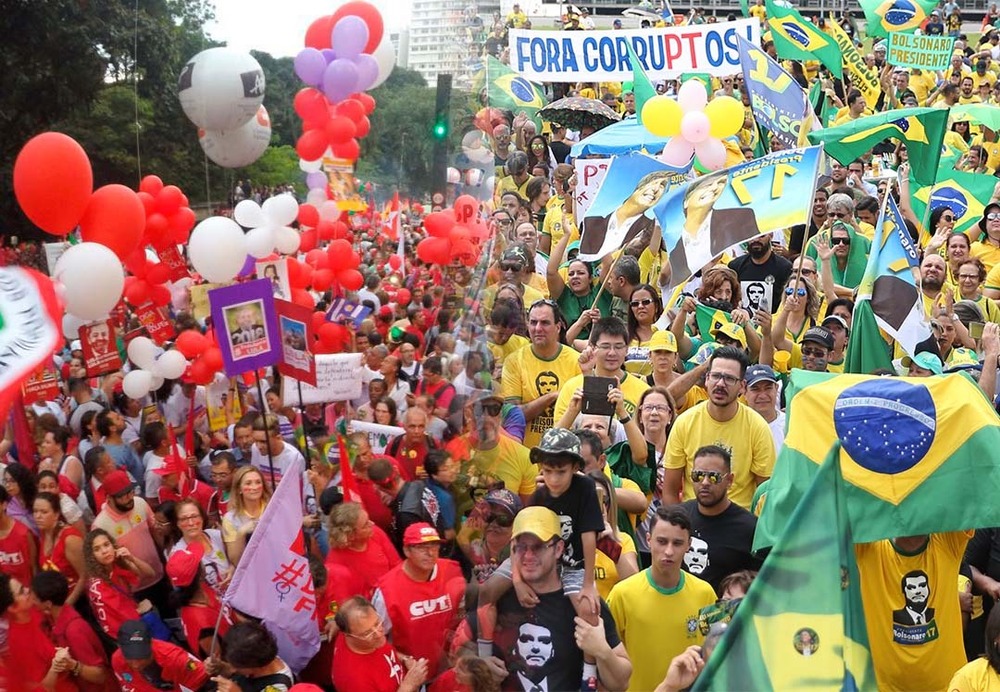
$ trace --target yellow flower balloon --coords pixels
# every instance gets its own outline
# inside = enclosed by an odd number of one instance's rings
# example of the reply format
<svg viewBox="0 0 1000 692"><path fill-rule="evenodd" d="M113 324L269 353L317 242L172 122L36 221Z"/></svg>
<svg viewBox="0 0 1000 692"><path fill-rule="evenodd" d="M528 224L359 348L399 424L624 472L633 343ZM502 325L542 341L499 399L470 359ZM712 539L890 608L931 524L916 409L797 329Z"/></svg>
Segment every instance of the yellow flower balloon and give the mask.
<svg viewBox="0 0 1000 692"><path fill-rule="evenodd" d="M718 138L723 138L734 135L742 128L744 121L744 109L741 101L729 96L717 96L708 103L704 111L710 122L710 136Z"/></svg>
<svg viewBox="0 0 1000 692"><path fill-rule="evenodd" d="M677 135L680 131L680 124L683 114L682 108L675 100L663 95L658 95L648 100L644 105L641 112L641 118L643 126L654 135L664 137Z"/></svg>

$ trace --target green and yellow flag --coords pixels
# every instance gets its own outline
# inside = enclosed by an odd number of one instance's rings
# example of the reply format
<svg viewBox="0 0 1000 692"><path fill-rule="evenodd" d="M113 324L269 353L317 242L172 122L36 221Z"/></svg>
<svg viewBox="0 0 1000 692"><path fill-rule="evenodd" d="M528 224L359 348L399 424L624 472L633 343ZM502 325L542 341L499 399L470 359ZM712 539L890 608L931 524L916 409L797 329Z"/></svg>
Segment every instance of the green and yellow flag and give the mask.
<svg viewBox="0 0 1000 692"><path fill-rule="evenodd" d="M836 77L840 77L843 70L843 58L841 49L832 38L821 31L814 25L805 19L789 3L766 0L767 22L770 28L776 51L780 57L795 60L819 60Z"/></svg>
<svg viewBox="0 0 1000 692"><path fill-rule="evenodd" d="M787 528L767 558L706 667L692 689L696 692L711 690L845 690L874 689L875 681L863 610L860 585L838 461L839 444L831 450L795 511Z"/></svg>
<svg viewBox="0 0 1000 692"><path fill-rule="evenodd" d="M546 102L541 87L527 80L493 57L487 56L484 69L477 74L473 84L473 91L478 99L478 105L511 110L515 115L523 111L530 119L537 120L537 111L545 106Z"/></svg>
<svg viewBox="0 0 1000 692"><path fill-rule="evenodd" d="M697 303L695 317L702 340L707 341L712 339L711 332L715 329L731 322L731 313L699 303Z"/></svg>
<svg viewBox="0 0 1000 692"><path fill-rule="evenodd" d="M839 455L846 505L855 543L870 542L896 536L910 536L1000 525L1000 466L996 462L996 451L1000 446L1000 427L997 415L977 385L963 373L926 378L886 377L846 374L816 373L795 369L790 378L785 442L775 465L766 502L758 522L754 542L754 550L777 544L814 480L829 449L839 440L842 445ZM961 497L960 503L942 500Z"/></svg>
<svg viewBox="0 0 1000 692"><path fill-rule="evenodd" d="M859 0L867 22L866 31L867 35L873 37L886 37L890 33L913 33L928 17L937 4L937 0Z"/></svg>
<svg viewBox="0 0 1000 692"><path fill-rule="evenodd" d="M844 165L848 165L879 143L890 138L903 142L907 145L913 179L923 185L935 185L944 135L947 128L948 108L907 108L888 111L857 119L840 125L809 133L809 140L814 144L823 143L825 152Z"/></svg>
<svg viewBox="0 0 1000 692"><path fill-rule="evenodd" d="M998 178L987 174L968 173L954 170L950 167L941 166L937 178L941 181L933 186L920 185L913 179L911 167L911 202L914 213L919 220L924 218L929 203L931 210L944 206L950 208L955 216L954 232L978 231L976 225L981 218L985 207L991 199Z"/></svg>
<svg viewBox="0 0 1000 692"><path fill-rule="evenodd" d="M866 104L873 109L882 93L878 71L871 68L865 63L864 58L850 37L831 14L826 23L826 31L834 40L842 51L843 63L850 76L851 85L858 89L865 98Z"/></svg>
<svg viewBox="0 0 1000 692"><path fill-rule="evenodd" d="M643 107L647 101L656 96L655 88L643 69L641 63L631 47L631 44L626 42L626 46L633 73L632 81L623 84L623 91L631 91L635 99L635 110L637 119L642 123L642 111Z"/></svg>

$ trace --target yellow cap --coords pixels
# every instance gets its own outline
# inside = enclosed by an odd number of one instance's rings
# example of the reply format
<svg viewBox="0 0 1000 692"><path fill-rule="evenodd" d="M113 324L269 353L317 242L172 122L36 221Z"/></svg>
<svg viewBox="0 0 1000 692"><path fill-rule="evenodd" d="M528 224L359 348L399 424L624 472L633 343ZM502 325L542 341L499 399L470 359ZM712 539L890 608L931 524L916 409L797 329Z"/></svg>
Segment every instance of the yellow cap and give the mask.
<svg viewBox="0 0 1000 692"><path fill-rule="evenodd" d="M746 336L741 325L730 322L722 324L711 330L710 334L714 337L720 334L724 335L739 342L745 348L747 347Z"/></svg>
<svg viewBox="0 0 1000 692"><path fill-rule="evenodd" d="M670 330L656 330L653 334L647 345L650 352L657 351L666 351L676 353L678 350L676 338Z"/></svg>
<svg viewBox="0 0 1000 692"><path fill-rule="evenodd" d="M523 534L530 534L545 542L561 535L559 518L553 511L543 506L530 506L522 509L514 518L512 536L515 538Z"/></svg>

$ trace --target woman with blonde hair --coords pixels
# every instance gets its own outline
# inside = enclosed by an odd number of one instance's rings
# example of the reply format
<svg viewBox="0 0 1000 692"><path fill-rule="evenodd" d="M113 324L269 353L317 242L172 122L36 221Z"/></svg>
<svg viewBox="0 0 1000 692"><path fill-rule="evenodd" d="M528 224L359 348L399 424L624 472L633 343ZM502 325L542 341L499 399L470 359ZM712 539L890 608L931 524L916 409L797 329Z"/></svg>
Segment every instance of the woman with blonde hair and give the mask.
<svg viewBox="0 0 1000 692"><path fill-rule="evenodd" d="M325 562L329 575L328 582L331 586L342 582L351 593L341 594L346 598L355 595L361 595L370 598L379 579L399 563L401 559L387 534L373 523L364 507L358 502L342 502L331 510L328 521L328 535L330 547Z"/></svg>
<svg viewBox="0 0 1000 692"><path fill-rule="evenodd" d="M232 492L230 497L229 508L222 520L222 536L230 563L235 567L242 555L250 536L257 524L271 496L271 492L260 470L252 466L245 466L238 469L234 475Z"/></svg>

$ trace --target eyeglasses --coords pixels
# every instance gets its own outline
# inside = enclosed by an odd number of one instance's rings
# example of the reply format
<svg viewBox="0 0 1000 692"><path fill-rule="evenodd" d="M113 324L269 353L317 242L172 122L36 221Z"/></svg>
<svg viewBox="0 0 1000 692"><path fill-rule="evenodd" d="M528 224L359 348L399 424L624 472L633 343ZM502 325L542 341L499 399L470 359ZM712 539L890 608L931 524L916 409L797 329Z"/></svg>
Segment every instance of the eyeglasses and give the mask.
<svg viewBox="0 0 1000 692"><path fill-rule="evenodd" d="M533 544L515 543L512 548L513 552L516 554L525 554L532 553L537 555L553 547L554 545L554 541L550 541L550 542L538 544L537 545Z"/></svg>
<svg viewBox="0 0 1000 692"><path fill-rule="evenodd" d="M823 349L811 349L802 348L801 353L803 357L822 358L827 357L827 351Z"/></svg>
<svg viewBox="0 0 1000 692"><path fill-rule="evenodd" d="M707 381L716 383L723 382L728 386L732 386L736 384L741 380L738 377L724 373L718 372L709 372L706 377Z"/></svg>
<svg viewBox="0 0 1000 692"><path fill-rule="evenodd" d="M500 263L500 270L503 271L519 272L522 271L523 266L518 263Z"/></svg>
<svg viewBox="0 0 1000 692"><path fill-rule="evenodd" d="M192 515L182 516L184 517L178 516L177 519L178 524L186 523L201 519L201 514L194 514Z"/></svg>
<svg viewBox="0 0 1000 692"><path fill-rule="evenodd" d="M649 412L658 412L662 413L669 412L670 408L666 405L652 404L645 404L640 408L644 411Z"/></svg>
<svg viewBox="0 0 1000 692"><path fill-rule="evenodd" d="M851 245L851 240L847 237L835 237L830 239L831 245Z"/></svg>
<svg viewBox="0 0 1000 692"><path fill-rule="evenodd" d="M595 345L595 350L602 352L608 352L612 351L617 352L625 352L628 348L628 344L610 344L604 343Z"/></svg>
<svg viewBox="0 0 1000 692"><path fill-rule="evenodd" d="M495 525L502 528L507 528L512 526L514 518L508 514L504 513L499 514L492 514L486 517L486 523Z"/></svg>
<svg viewBox="0 0 1000 692"><path fill-rule="evenodd" d="M802 268L800 271L801 274L807 276L812 276L816 275L816 271L812 269Z"/></svg>
<svg viewBox="0 0 1000 692"><path fill-rule="evenodd" d="M970 274L959 274L958 277L961 280L972 280L979 281L979 274L974 275Z"/></svg>
<svg viewBox="0 0 1000 692"><path fill-rule="evenodd" d="M345 633L349 636L363 641L370 642L374 641L383 633L384 627L383 623L380 619L369 631L359 634Z"/></svg>
<svg viewBox="0 0 1000 692"><path fill-rule="evenodd" d="M715 485L721 483L726 474L716 471L709 471L693 470L690 475L691 481L694 483L700 483L704 480L708 480L710 484Z"/></svg>
<svg viewBox="0 0 1000 692"><path fill-rule="evenodd" d="M794 292L798 297L805 297L807 294L807 290L804 288L793 289L792 287L786 287L784 292L786 296L792 296Z"/></svg>
<svg viewBox="0 0 1000 692"><path fill-rule="evenodd" d="M639 299L630 301L630 306L634 308L639 307L645 307L653 303L653 299Z"/></svg>

